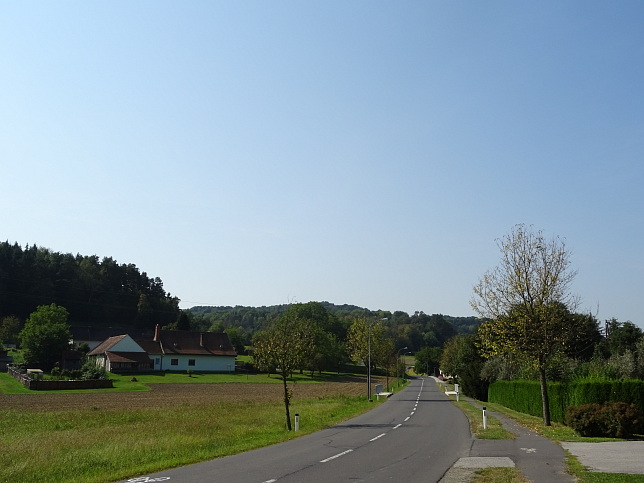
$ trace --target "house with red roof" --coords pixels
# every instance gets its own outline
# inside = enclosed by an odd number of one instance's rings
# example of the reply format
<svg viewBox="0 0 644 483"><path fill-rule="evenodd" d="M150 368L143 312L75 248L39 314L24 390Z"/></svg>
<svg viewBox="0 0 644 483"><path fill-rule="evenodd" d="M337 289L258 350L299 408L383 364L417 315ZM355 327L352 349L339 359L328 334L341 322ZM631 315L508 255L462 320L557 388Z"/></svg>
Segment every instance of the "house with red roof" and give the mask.
<svg viewBox="0 0 644 483"><path fill-rule="evenodd" d="M183 331L171 331L161 330L157 324L153 339L143 339L135 340L127 334L111 337L89 352L88 356L93 357L99 366L110 372L184 371L189 370L197 372L235 372L235 360L237 355L226 333L219 333Z"/></svg>

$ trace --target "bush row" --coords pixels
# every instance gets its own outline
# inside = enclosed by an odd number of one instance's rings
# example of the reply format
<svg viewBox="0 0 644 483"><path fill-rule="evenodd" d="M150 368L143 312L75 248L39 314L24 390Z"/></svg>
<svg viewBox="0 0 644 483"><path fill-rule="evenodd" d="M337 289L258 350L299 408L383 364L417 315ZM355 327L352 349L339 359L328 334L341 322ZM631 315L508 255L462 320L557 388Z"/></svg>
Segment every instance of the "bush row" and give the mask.
<svg viewBox="0 0 644 483"><path fill-rule="evenodd" d="M639 410L644 412L644 380L616 380L614 381L590 381L567 383L548 383L549 404L552 421L565 423L567 407L594 403L599 404L611 402L622 402L635 405ZM541 392L539 381L497 381L490 385L488 393L488 401L497 403L520 412L537 416L542 416Z"/></svg>

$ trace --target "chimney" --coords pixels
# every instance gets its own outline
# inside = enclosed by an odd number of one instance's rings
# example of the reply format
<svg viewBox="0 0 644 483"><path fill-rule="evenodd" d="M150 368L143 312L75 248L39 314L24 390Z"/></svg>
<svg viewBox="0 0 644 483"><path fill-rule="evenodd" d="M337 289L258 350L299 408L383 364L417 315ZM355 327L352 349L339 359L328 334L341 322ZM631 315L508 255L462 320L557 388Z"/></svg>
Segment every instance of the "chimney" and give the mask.
<svg viewBox="0 0 644 483"><path fill-rule="evenodd" d="M160 326L158 323L155 327L154 339L152 339L156 342L160 340L159 339Z"/></svg>
<svg viewBox="0 0 644 483"><path fill-rule="evenodd" d="M204 334L202 333L200 333L200 346L203 347L204 347Z"/></svg>

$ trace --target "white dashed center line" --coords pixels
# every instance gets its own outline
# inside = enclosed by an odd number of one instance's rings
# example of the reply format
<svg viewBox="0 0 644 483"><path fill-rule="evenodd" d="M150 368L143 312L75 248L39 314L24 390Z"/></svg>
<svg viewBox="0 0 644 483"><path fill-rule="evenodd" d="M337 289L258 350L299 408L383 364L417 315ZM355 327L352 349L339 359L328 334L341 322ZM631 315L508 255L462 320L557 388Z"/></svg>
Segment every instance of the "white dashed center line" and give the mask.
<svg viewBox="0 0 644 483"><path fill-rule="evenodd" d="M353 451L354 450L350 449L343 452L330 457L320 461L321 463L325 463L332 460L342 456L349 453Z"/></svg>

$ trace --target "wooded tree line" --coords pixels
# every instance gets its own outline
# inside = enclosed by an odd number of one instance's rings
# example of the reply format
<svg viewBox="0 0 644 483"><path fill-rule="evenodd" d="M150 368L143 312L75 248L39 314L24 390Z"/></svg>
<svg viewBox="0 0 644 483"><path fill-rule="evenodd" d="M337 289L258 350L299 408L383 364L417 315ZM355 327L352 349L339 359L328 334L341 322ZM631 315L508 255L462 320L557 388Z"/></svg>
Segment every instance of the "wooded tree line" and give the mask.
<svg viewBox="0 0 644 483"><path fill-rule="evenodd" d="M88 256L59 253L34 245L23 248L16 243L0 242L0 320L10 317L22 324L38 306L54 303L68 310L70 325L97 326L116 326L140 328L149 328L156 324L167 325L176 322L180 314L179 299L165 292L161 278L150 277L132 264L120 264L110 257L99 259L97 255Z"/></svg>
<svg viewBox="0 0 644 483"><path fill-rule="evenodd" d="M327 302L311 302L307 303L267 308L229 308L197 309L198 315L193 314L193 324L208 324L208 313L216 314L211 325L225 330L235 345L241 344L241 331L248 335L255 328L253 321L262 320L262 326L253 333L251 342L254 368L279 376L282 380L287 427L291 429L289 408L292 391L286 382L295 372L310 371L311 374L343 370L348 363L353 363L367 371L377 371L387 377L387 382L404 373L404 364L400 359L401 355L412 353L422 347L432 350L432 354L439 354L443 344L454 337L458 331L441 314L427 315L419 311L411 316L403 312L370 311L356 307L345 306L338 308ZM224 328L225 323L239 323L245 321L247 325ZM462 319L459 327L467 326Z"/></svg>
<svg viewBox="0 0 644 483"><path fill-rule="evenodd" d="M395 342L396 348L407 347L409 352L414 353L424 347L442 347L444 343L456 334L472 334L480 322L474 317L456 317L439 314L428 315L421 311L411 315L402 311L375 311L351 305L337 305L327 302L316 302L320 308L326 311L333 327L333 331L339 341L346 342L349 327L356 319L382 320L388 336ZM190 325L196 330L226 331L230 337L242 345L251 345L253 334L267 327L270 322L287 311L289 304L264 307L224 307L194 307L189 309Z"/></svg>

